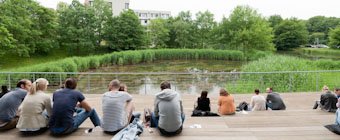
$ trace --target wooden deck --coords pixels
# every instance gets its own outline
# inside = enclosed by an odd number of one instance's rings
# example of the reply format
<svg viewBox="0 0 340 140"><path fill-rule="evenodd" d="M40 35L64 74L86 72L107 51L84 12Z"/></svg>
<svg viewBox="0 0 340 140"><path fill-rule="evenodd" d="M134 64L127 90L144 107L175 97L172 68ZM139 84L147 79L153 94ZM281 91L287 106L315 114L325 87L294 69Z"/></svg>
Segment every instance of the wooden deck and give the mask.
<svg viewBox="0 0 340 140"><path fill-rule="evenodd" d="M140 139L145 140L151 140L155 139L160 140L164 139L177 140L205 140L209 139L214 140L222 139L235 140L316 140L339 140L340 136L334 134L322 126L334 123L335 118L335 114L312 109L315 100L320 98L320 94L312 93L296 93L292 94L289 93L285 94L281 94L285 101L287 108L285 111L272 111L250 112L247 114L238 113L232 116L212 117L190 117L197 96L189 95L182 96L186 118L183 131L179 136L171 137L161 137L155 128L153 133L149 133L146 129L141 136ZM48 132L38 136L21 136L18 130L16 129L5 132L0 132L0 140L29 139L67 139L74 140L78 139L85 140L108 140L112 138L112 136L104 134L99 131L87 134L83 131L87 128L93 127L91 123L88 119L84 124L81 125L81 128L71 135L60 138L51 137ZM142 95L134 95L134 102L136 107L136 111L142 112L145 107L152 107L154 96ZM101 95L86 95L87 99L91 105L95 107L99 114L102 115L101 106ZM251 94L244 94L242 95L234 95L236 104L242 101L250 102ZM216 102L217 96L210 97L212 104L212 111L216 112L217 108ZM196 124L200 124L202 128L193 128L191 127Z"/></svg>

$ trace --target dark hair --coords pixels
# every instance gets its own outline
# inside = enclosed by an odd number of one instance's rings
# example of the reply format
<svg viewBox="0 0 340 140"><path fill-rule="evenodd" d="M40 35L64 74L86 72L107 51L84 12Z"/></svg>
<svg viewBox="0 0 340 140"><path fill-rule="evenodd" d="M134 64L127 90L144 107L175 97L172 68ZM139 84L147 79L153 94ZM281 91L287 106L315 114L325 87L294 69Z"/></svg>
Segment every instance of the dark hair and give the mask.
<svg viewBox="0 0 340 140"><path fill-rule="evenodd" d="M27 79L23 79L18 82L16 87L19 88L21 88L21 85L24 85L25 86L29 80Z"/></svg>
<svg viewBox="0 0 340 140"><path fill-rule="evenodd" d="M161 90L168 89L172 88L171 87L170 83L167 81L163 81L160 86Z"/></svg>
<svg viewBox="0 0 340 140"><path fill-rule="evenodd" d="M8 86L3 85L1 86L2 92L3 93L8 93L9 91L7 87Z"/></svg>
<svg viewBox="0 0 340 140"><path fill-rule="evenodd" d="M273 91L273 88L272 87L268 88L272 91Z"/></svg>
<svg viewBox="0 0 340 140"><path fill-rule="evenodd" d="M207 96L208 92L206 91L202 91L201 94L201 100L203 98L207 98Z"/></svg>
<svg viewBox="0 0 340 140"><path fill-rule="evenodd" d="M65 88L74 89L77 87L77 83L76 79L73 78L69 78L65 80Z"/></svg>
<svg viewBox="0 0 340 140"><path fill-rule="evenodd" d="M340 89L340 88L335 88L335 91L339 91Z"/></svg>
<svg viewBox="0 0 340 140"><path fill-rule="evenodd" d="M257 94L261 93L260 92L259 89L255 89L254 93L255 92Z"/></svg>
<svg viewBox="0 0 340 140"><path fill-rule="evenodd" d="M121 83L118 91L125 91L126 84Z"/></svg>

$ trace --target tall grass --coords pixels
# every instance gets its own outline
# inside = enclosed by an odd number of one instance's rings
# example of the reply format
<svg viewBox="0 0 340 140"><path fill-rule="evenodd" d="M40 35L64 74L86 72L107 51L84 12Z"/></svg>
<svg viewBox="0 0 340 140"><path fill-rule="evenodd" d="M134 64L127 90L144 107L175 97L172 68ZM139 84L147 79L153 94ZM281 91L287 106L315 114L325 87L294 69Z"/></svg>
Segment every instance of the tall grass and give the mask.
<svg viewBox="0 0 340 140"><path fill-rule="evenodd" d="M152 62L156 60L186 60L188 59L193 60L197 59L212 60L232 60L237 61L244 60L245 57L241 51L229 50L198 49L158 49L156 50L144 50L132 51L114 52L109 54L101 55L97 55L85 57L72 57L60 60L53 62L49 62L20 68L3 70L3 71L20 72L79 72L86 71L89 69L95 69L101 66L116 65L125 65Z"/></svg>
<svg viewBox="0 0 340 140"><path fill-rule="evenodd" d="M228 84L227 86L232 92L241 93L248 93L253 92L254 89L258 88L263 90L267 87L273 87L276 91L285 92L313 91L317 89L321 89L322 85L329 85L331 86L336 84L335 77L340 77L339 73L308 73L302 72L300 73L295 71L304 71L327 70L333 70L340 69L340 64L338 61L326 60L321 60L315 61L288 56L275 55L271 55L249 63L241 67L242 72L255 72L253 73L237 75L237 82L232 84ZM275 72L273 73L256 73L258 72Z"/></svg>

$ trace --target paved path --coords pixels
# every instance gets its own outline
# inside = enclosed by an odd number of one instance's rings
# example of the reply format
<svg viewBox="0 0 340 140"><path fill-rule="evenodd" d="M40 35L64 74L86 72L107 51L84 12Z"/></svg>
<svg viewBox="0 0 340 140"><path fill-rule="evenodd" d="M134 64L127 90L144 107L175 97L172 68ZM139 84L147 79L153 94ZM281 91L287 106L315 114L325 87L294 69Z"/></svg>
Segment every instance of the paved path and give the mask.
<svg viewBox="0 0 340 140"><path fill-rule="evenodd" d="M182 97L186 118L183 132L179 136L171 137L161 137L155 129L153 133L149 133L146 129L141 136L141 140L151 140L155 139L160 140L164 139L177 140L217 140L221 139L236 140L317 140L339 140L340 136L333 134L323 127L323 125L334 123L335 114L311 109L315 100L319 98L321 94L313 93L297 93L289 94L281 94L285 101L287 108L285 111L272 111L250 112L247 114L237 113L237 115L217 117L190 117L190 115L197 97L193 95L186 95ZM0 140L29 139L41 140L46 139L59 139L82 140L109 140L112 136L104 134L101 132L95 132L88 134L84 133L84 129L92 127L92 123L88 120L83 124L82 124L80 129L71 135L59 138L51 137L48 132L38 136L21 136L17 129L4 132L0 132ZM142 112L144 108L152 106L154 97L147 95L134 95L134 102L136 107L136 111ZM101 106L101 95L86 95L87 99L91 105L95 107L99 114L102 115ZM246 101L249 102L252 95L248 94L243 94L241 95L234 95L235 97L236 104L242 101ZM216 101L218 96L210 97L212 104L212 111L216 112L217 108ZM200 124L202 128L190 128L195 124Z"/></svg>

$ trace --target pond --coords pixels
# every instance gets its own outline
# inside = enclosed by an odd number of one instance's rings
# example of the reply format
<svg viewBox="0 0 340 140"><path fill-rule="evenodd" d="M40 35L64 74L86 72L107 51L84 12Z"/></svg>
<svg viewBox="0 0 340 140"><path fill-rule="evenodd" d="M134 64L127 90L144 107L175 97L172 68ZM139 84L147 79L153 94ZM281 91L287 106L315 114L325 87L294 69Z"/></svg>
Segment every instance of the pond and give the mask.
<svg viewBox="0 0 340 140"><path fill-rule="evenodd" d="M216 74L209 74L212 72L223 72L240 71L241 66L246 63L241 61L207 60L164 60L160 61L156 61L152 63L145 63L133 65L129 65L119 66L116 65L112 66L103 67L89 71L98 73L102 72L107 73L114 73L118 72L127 73L142 73L140 74L125 74L99 75L91 76L90 80L81 80L79 84L86 85L91 81L91 87L96 87L91 89L96 89L95 93L99 92L105 92L107 89L107 85L110 80L117 78L128 86L128 91L133 94L154 94L160 91L159 86L161 82L166 80L170 81L172 85L172 89L174 89L182 94L199 94L203 90L207 90L211 94L218 94L219 89L226 86L226 82L231 78L230 75ZM145 74L143 73L156 72L158 74ZM89 91L94 94L94 91Z"/></svg>

